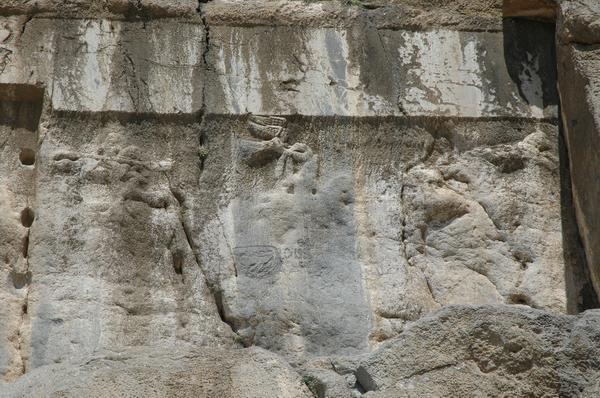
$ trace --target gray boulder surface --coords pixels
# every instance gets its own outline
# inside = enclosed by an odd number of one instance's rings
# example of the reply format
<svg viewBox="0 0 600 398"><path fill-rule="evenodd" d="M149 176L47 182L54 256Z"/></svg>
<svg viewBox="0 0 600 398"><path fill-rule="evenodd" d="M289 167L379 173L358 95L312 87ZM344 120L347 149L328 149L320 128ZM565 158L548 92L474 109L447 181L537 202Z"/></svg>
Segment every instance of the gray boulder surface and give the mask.
<svg viewBox="0 0 600 398"><path fill-rule="evenodd" d="M598 354L600 347L600 312L589 311L579 316L561 316L522 307L474 306L459 307L450 306L416 322L399 335L368 356L360 365L356 373L358 381L365 390L370 391L366 396L376 396L415 397L419 396L454 397L507 397L520 396L543 397L577 397L585 390L595 388L589 385L598 378L599 367Z"/></svg>
<svg viewBox="0 0 600 398"><path fill-rule="evenodd" d="M114 353L96 353L84 363L50 365L36 369L2 391L5 396L28 398L33 397L157 397L271 397L311 397L308 387L303 383L301 377L288 365L272 354L257 348L250 348L242 350L229 350L205 349L200 351L154 350L149 349L125 351Z"/></svg>

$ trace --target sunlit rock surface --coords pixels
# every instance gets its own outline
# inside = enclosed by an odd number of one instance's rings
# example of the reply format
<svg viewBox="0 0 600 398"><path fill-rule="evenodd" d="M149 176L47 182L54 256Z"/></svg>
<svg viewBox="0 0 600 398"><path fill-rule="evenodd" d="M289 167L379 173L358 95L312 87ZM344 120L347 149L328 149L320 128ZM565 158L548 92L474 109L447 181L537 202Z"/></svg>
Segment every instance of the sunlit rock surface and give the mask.
<svg viewBox="0 0 600 398"><path fill-rule="evenodd" d="M0 5L0 378L0 397L108 395L277 397L442 396L572 396L579 390L591 397L597 387L595 311L576 317L566 316L596 307L600 276L596 248L599 237L596 139L597 119L595 3L587 1L564 2L559 8L548 2L450 1L364 1L360 7L333 2L269 1L105 1L31 2L11 0ZM451 359L437 363L420 360L442 354ZM565 345L577 344L565 360Z"/></svg>

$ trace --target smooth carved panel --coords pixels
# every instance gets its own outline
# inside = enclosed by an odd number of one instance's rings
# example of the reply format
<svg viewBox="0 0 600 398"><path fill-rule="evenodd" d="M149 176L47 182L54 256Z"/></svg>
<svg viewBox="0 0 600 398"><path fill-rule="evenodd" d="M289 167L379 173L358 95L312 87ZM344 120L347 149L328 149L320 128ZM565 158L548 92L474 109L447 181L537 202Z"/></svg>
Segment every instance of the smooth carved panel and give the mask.
<svg viewBox="0 0 600 398"><path fill-rule="evenodd" d="M264 278L272 276L281 271L281 257L278 249L272 246L258 246L251 246L237 247L233 250L235 258L236 267L239 275L255 278Z"/></svg>

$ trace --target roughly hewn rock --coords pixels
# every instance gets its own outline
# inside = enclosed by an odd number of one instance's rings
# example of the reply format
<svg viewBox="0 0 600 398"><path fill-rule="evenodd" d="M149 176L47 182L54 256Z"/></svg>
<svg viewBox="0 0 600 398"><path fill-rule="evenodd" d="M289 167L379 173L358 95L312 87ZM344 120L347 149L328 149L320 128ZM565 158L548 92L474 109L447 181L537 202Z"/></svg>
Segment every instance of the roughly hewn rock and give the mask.
<svg viewBox="0 0 600 398"><path fill-rule="evenodd" d="M12 385L6 386L0 385L2 397L20 398L41 397L59 397L72 398L85 396L90 398L111 397L150 397L154 398L173 397L191 398L202 397L226 397L239 398L270 397L310 398L311 394L299 375L288 365L276 356L261 349L253 348L242 350L223 350L209 349L188 351L151 349L97 353L83 363L49 365L34 370Z"/></svg>
<svg viewBox="0 0 600 398"><path fill-rule="evenodd" d="M575 0L571 1L563 1L561 4L558 23L558 30L559 36L563 42L567 43L582 44L600 44L600 3L596 0Z"/></svg>
<svg viewBox="0 0 600 398"><path fill-rule="evenodd" d="M58 22L54 19L37 18L29 20L22 18L11 17L4 19L0 26L5 27L7 37L0 47L0 83L15 83L45 86L53 110L71 112L106 112L166 115L173 114L196 114L203 106L202 54L205 50L205 31L201 24L168 19L138 22L76 19ZM182 36L186 40L183 46L177 42ZM2 64L2 48L6 53Z"/></svg>
<svg viewBox="0 0 600 398"><path fill-rule="evenodd" d="M308 116L430 116L554 118L557 114L552 47L553 31L542 24L507 22L505 32L463 32L443 30L426 31L376 29L364 22L349 28L306 28L301 26L265 28L215 25L210 28L210 48L206 47L206 33L203 24L170 19L137 22L75 19L57 23L52 19L9 17L2 23L6 37L0 48L0 83L48 85L53 110L74 112L108 112L154 114L198 114L205 106L207 113L240 115L248 113L263 114L300 114ZM177 45L180 37L185 38L185 45Z"/></svg>
<svg viewBox="0 0 600 398"><path fill-rule="evenodd" d="M197 11L198 5L198 0L33 0L3 0L0 6L0 15L34 15L42 17L65 18L101 18L106 17L115 18L138 19L176 17L199 19Z"/></svg>
<svg viewBox="0 0 600 398"><path fill-rule="evenodd" d="M496 397L528 396L533 397L576 397L581 391L591 395L600 372L600 311L589 311L578 317L557 315L530 309L514 307L484 306L480 307L448 307L411 325L401 335L382 346L362 363L357 372L358 381L365 390L377 392L365 394L366 397L473 397L477 396Z"/></svg>
<svg viewBox="0 0 600 398"><path fill-rule="evenodd" d="M368 25L357 25L348 29L284 27L262 28L243 28L217 25L210 28L210 43L219 51L208 51L209 62L214 65L208 79L207 110L217 114L294 114L322 116L385 116L504 117L549 118L556 117L557 108L556 91L549 82L556 80L553 53L553 30L542 24L507 21L505 33L447 31L377 30Z"/></svg>
<svg viewBox="0 0 600 398"><path fill-rule="evenodd" d="M419 30L446 28L475 31L502 31L502 0L435 0L367 0L355 2L363 7L350 7L342 1L307 2L284 0L265 1L261 0L246 0L242 2L235 0L214 0L202 7L209 25L248 26L301 26L314 28L333 27L337 28L355 26L358 22L367 20L379 29L396 29Z"/></svg>
<svg viewBox="0 0 600 398"><path fill-rule="evenodd" d="M557 8L557 4L556 0L504 0L503 5L503 15L506 17L531 17L549 19L554 19L556 16Z"/></svg>

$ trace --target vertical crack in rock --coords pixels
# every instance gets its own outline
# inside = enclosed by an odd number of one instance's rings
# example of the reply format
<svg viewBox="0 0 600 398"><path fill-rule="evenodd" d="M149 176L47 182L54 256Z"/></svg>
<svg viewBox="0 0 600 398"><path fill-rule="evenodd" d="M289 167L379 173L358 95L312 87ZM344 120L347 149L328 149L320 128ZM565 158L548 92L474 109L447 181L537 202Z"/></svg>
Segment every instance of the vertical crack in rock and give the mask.
<svg viewBox="0 0 600 398"><path fill-rule="evenodd" d="M30 333L30 296L32 291L31 252L33 242L31 232L37 221L35 206L38 166L37 168L36 156L43 142L43 138L39 133L40 118L43 111L44 95L43 90L26 86L19 85L10 87L8 95L13 97L9 109L15 111L14 116L3 107L3 117L8 117L9 124L19 136L15 156L20 171L17 176L20 185L18 189L13 191L15 195L15 205L23 206L20 211L18 233L21 237L19 251L20 259L10 267L8 276L14 290L14 304L19 306L20 311L15 310L14 317L14 323L2 326L10 327L11 341L13 351L8 363L8 368L9 377L18 377L24 375L28 369L27 361ZM29 17L25 23L22 33L25 29L25 25L33 18ZM11 142L7 139L4 145Z"/></svg>
<svg viewBox="0 0 600 398"><path fill-rule="evenodd" d="M200 270L208 287L209 291L212 296L218 311L220 317L223 322L229 325L233 329L232 325L228 322L224 315L222 299L220 291L209 277L206 271L202 265L202 261L196 246L193 241L191 228L186 221L186 218L184 213L186 208L185 203L185 196L180 190L173 187L170 177L166 171L165 176L167 179L170 192L177 202L179 211L179 219L188 245L192 253L196 265ZM177 267L175 267L175 271L177 272Z"/></svg>
<svg viewBox="0 0 600 398"><path fill-rule="evenodd" d="M31 288L31 278L29 253L30 249L30 229L35 219L33 212L28 205L21 213L21 223L27 230L22 242L22 254L25 264L25 268L22 272L13 274L13 283L18 280L17 286L25 289L25 296L22 302L21 309L21 314L17 331L17 338L16 349L18 353L20 364L19 376L25 374L27 369L26 364L26 357L24 353L25 344L24 339L25 330L27 326L28 318L29 297Z"/></svg>
<svg viewBox="0 0 600 398"><path fill-rule="evenodd" d="M410 268L414 265L411 261L412 257L408 255L407 246L408 237L407 236L407 223L406 200L406 189L408 185L404 180L402 183L400 193L400 200L402 215L400 241L401 246L402 254L407 263ZM424 279L428 290L431 297L434 302L440 306L441 305L437 300L429 279L423 270L419 270ZM403 180L407 177L406 176L406 172L402 176Z"/></svg>
<svg viewBox="0 0 600 398"><path fill-rule="evenodd" d="M29 247L29 226L23 241L22 255L25 262L25 268L21 273L14 272L12 277L15 287L24 288L25 290L25 296L21 305L21 313L16 333L17 334L16 349L18 357L18 361L17 366L20 366L19 373L16 375L20 376L26 373L26 358L24 352L24 348L25 344L24 339L25 330L28 319L28 309L31 279L30 280Z"/></svg>
<svg viewBox="0 0 600 398"><path fill-rule="evenodd" d="M30 21L31 22L33 18L33 15L28 15L21 28L20 34L21 38L25 33L27 27Z"/></svg>
<svg viewBox="0 0 600 398"><path fill-rule="evenodd" d="M180 196L176 196L169 180L170 188L179 204L180 210L180 218L186 237L188 244L193 252L197 265L201 270L210 292L213 297L221 321L229 325L232 331L236 332L236 329L231 321L226 318L221 288L213 280L209 278L208 273L204 268L198 251L194 245L192 235L190 228L186 226L185 218L183 214L184 204L184 198ZM202 95L203 107L200 113L200 118L199 155L200 159L199 170L199 178L201 178L204 171L206 159L209 155L205 145L204 129L205 119L206 96L207 88L204 84ZM208 48L208 26L202 17L203 22L207 39L207 46L202 56L203 61L208 69L207 58ZM233 259L233 251L225 235L225 231L223 223L221 219L217 217L222 229L223 238L226 243L232 259ZM236 266L234 261L233 264L236 278L238 274ZM201 12L199 5L198 12ZM200 1L200 4L204 2Z"/></svg>
<svg viewBox="0 0 600 398"><path fill-rule="evenodd" d="M559 156L561 179L561 213L563 240L563 253L565 261L567 288L567 306L570 313L579 313L590 309L599 308L600 304L597 293L593 285L587 258L584 247L580 227L574 204L573 191L572 171L569 161L571 155L567 143L567 116L564 112L564 108L560 105L559 120ZM559 83L558 87L560 100L562 104L561 88Z"/></svg>
<svg viewBox="0 0 600 398"><path fill-rule="evenodd" d="M443 306L437 301L437 300L434 292L429 279L423 272L423 276L425 280L426 284L426 285L431 296L433 301L441 307Z"/></svg>
<svg viewBox="0 0 600 398"><path fill-rule="evenodd" d="M132 92L132 86L134 87L136 86L132 84L129 88L128 86L127 92L132 102L133 108L136 109L140 109L140 103L139 98L140 94L138 89L137 91L137 98L135 98L133 93ZM125 53L125 57L130 65L133 79L135 80L137 76L136 66L135 63L131 57L128 53ZM151 100L148 105L152 106Z"/></svg>
<svg viewBox="0 0 600 398"><path fill-rule="evenodd" d="M408 256L406 247L406 243L407 239L406 234L407 218L405 206L405 191L406 185L403 181L400 192L400 201L402 214L401 229L401 238L402 252L403 256L409 265L412 265Z"/></svg>
<svg viewBox="0 0 600 398"><path fill-rule="evenodd" d="M181 225L189 247L191 251L198 266L202 269L200 266L200 260L192 240L192 234L189 226L186 222L184 213L185 209L185 198L183 195L183 193L173 187L171 180L167 173L165 172L169 187L171 193L177 202L179 211L179 220ZM207 285L209 282L207 279ZM205 277L206 280L206 274Z"/></svg>
<svg viewBox="0 0 600 398"><path fill-rule="evenodd" d="M204 31L205 35L205 48L202 54L202 60L206 69L207 70L211 70L210 65L208 58L211 44L210 39L210 29L209 25L206 20L206 18L202 10L202 4L208 3L208 0L198 0L198 6L197 11L199 14L202 21Z"/></svg>
<svg viewBox="0 0 600 398"><path fill-rule="evenodd" d="M28 309L30 289L30 283L28 283L25 297L21 309L21 315L19 327L17 332L18 336L17 349L19 354L21 365L21 375L25 374L27 369L26 366L26 359L24 353L24 337L25 327L28 320ZM27 275L29 272L29 262L30 261L26 260L26 269Z"/></svg>
<svg viewBox="0 0 600 398"><path fill-rule="evenodd" d="M202 116L202 120L200 125L199 148L199 150L198 155L200 159L199 170L199 178L201 178L204 171L206 158L208 157L208 151L206 147L205 146L205 139L203 131L204 119Z"/></svg>

